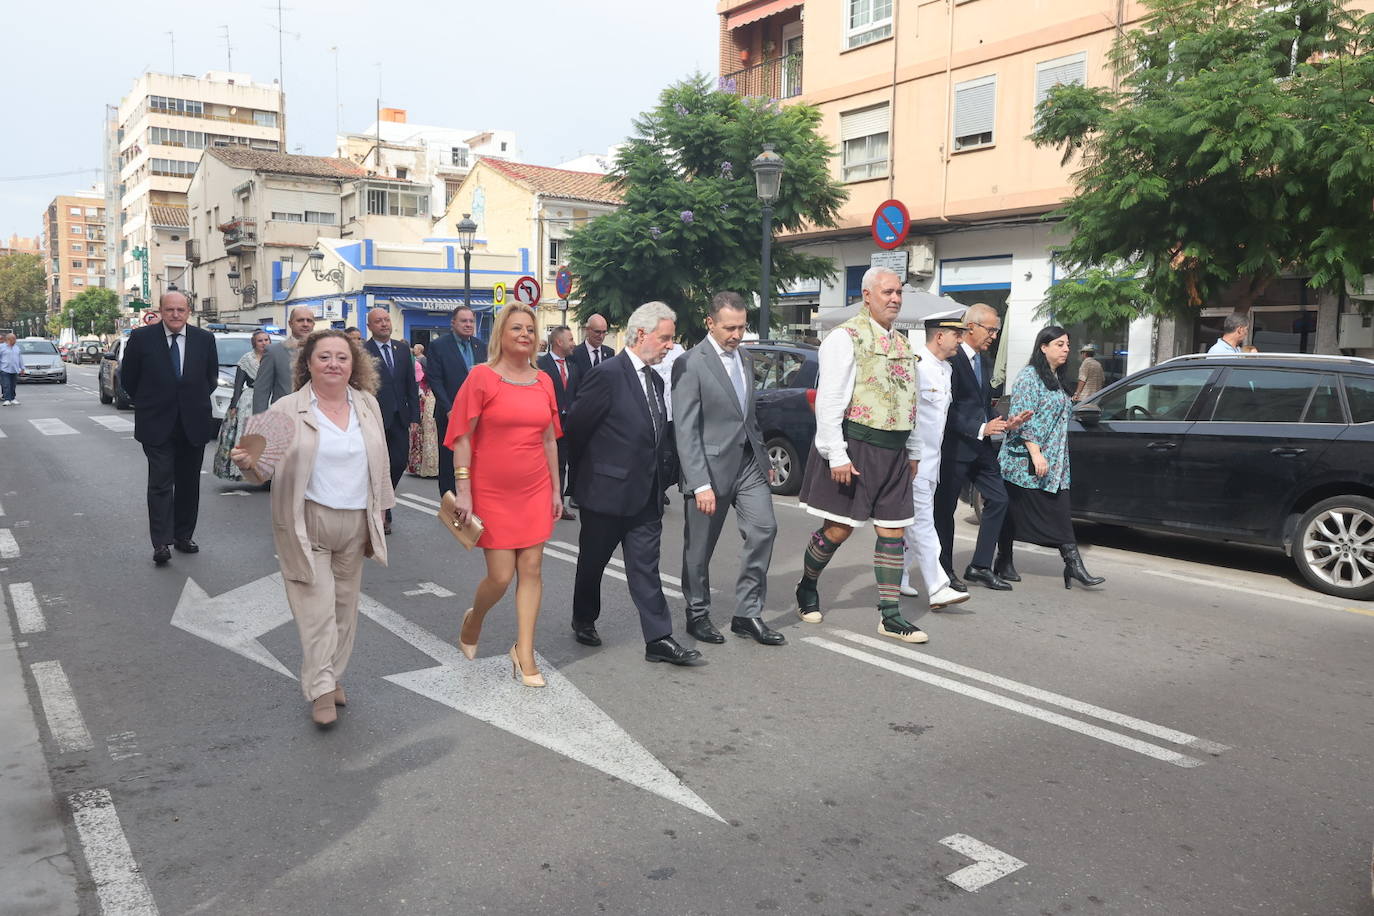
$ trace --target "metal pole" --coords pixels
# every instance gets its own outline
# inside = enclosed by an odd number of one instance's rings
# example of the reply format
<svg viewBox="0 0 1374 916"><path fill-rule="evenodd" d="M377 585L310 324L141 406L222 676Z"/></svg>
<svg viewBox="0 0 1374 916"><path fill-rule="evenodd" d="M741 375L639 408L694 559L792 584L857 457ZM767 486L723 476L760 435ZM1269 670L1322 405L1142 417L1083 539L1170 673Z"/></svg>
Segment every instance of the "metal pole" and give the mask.
<svg viewBox="0 0 1374 916"><path fill-rule="evenodd" d="M771 244L773 209L770 203L765 203L762 208L763 222L761 253L761 280L760 295L759 340L769 339L771 323L770 308L770 288Z"/></svg>
<svg viewBox="0 0 1374 916"><path fill-rule="evenodd" d="M470 273L471 253L469 249L464 249L464 274L465 278L464 297L464 305L471 308L471 290Z"/></svg>

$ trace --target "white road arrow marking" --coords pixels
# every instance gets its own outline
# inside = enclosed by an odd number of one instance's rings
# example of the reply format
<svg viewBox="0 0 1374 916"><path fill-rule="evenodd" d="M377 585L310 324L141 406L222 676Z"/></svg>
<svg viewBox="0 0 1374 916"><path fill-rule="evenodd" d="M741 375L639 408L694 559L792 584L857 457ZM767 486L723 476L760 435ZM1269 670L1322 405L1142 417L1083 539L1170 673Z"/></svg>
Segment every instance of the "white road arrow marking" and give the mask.
<svg viewBox="0 0 1374 916"><path fill-rule="evenodd" d="M280 575L272 574L212 598L192 579L187 579L171 621L173 626L200 637L291 678L296 679L257 639L292 619Z"/></svg>
<svg viewBox="0 0 1374 916"><path fill-rule="evenodd" d="M360 601L360 612L440 663L437 667L388 676L386 680L713 819L725 821L544 658L536 654L537 665L549 686L536 691L518 685L511 676L509 659L503 655L468 661L456 648L365 595Z"/></svg>
<svg viewBox="0 0 1374 916"><path fill-rule="evenodd" d="M946 876L948 881L969 892L976 892L985 886L1024 867L1026 863L1008 854L964 834L955 834L940 840L940 843L974 860L976 864L968 866Z"/></svg>
<svg viewBox="0 0 1374 916"><path fill-rule="evenodd" d="M251 495L249 492L242 490L229 490L220 492L220 496L241 497L247 497Z"/></svg>
<svg viewBox="0 0 1374 916"><path fill-rule="evenodd" d="M427 594L442 598L454 597L455 593L433 582L422 582L418 584L417 589L405 591L403 594L408 597L412 597L424 594Z"/></svg>

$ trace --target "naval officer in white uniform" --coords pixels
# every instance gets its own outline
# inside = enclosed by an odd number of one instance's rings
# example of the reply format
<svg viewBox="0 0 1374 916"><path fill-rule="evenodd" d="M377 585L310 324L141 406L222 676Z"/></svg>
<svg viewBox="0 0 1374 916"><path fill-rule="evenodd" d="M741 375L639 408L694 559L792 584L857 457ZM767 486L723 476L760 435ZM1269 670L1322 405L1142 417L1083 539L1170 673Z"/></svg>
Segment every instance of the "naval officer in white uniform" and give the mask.
<svg viewBox="0 0 1374 916"><path fill-rule="evenodd" d="M932 316L925 320L925 347L917 366L919 392L916 428L920 441L920 453L917 471L912 480L915 520L904 532L904 565L900 588L901 594L911 596L920 594L909 581L912 565L919 567L932 610L967 601L970 595L950 588L950 579L940 564L940 542L935 528L933 504L940 471L941 449L946 423L946 417L952 398L952 367L948 361L959 350L965 328L961 309Z"/></svg>

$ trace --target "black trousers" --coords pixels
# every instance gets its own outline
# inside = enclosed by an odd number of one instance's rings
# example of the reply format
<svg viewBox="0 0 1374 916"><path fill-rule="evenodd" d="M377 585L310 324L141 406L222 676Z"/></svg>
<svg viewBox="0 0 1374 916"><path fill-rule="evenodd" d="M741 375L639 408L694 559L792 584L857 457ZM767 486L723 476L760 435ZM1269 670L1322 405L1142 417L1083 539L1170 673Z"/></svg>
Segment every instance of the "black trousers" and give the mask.
<svg viewBox="0 0 1374 916"><path fill-rule="evenodd" d="M557 441L557 456L561 485L561 495L566 499L571 494L571 484L570 469L567 454L567 445L564 439L560 437Z"/></svg>
<svg viewBox="0 0 1374 916"><path fill-rule="evenodd" d="M454 462L454 454L452 450L444 445L447 423L447 414L439 412L436 407L435 416L438 446L438 475L437 480L440 500L445 492L455 491Z"/></svg>
<svg viewBox="0 0 1374 916"><path fill-rule="evenodd" d="M630 596L639 613L643 636L646 643L672 634L671 615L662 590L659 566L662 526L660 494L654 491L650 502L635 516L605 515L582 508L579 537L579 551L573 598L573 624L579 626L593 625L601 613L601 586L606 566L617 545L622 548Z"/></svg>
<svg viewBox="0 0 1374 916"><path fill-rule="evenodd" d="M953 575L954 517L963 485L970 481L983 497L983 512L974 552L970 565L986 568L993 566L995 552L1001 542L1004 523L1008 510L1009 498L995 457L989 453L971 461L951 461L943 463L933 505L936 531L941 545L940 562L946 573Z"/></svg>
<svg viewBox="0 0 1374 916"><path fill-rule="evenodd" d="M201 466L203 462L204 444L194 445L187 438L179 421L171 437L158 445L142 445L148 464L147 501L151 544L155 547L170 544L175 540L192 540L197 523Z"/></svg>
<svg viewBox="0 0 1374 916"><path fill-rule="evenodd" d="M409 424L401 420L394 420L384 429L387 446L391 479L394 488L406 471L409 461Z"/></svg>

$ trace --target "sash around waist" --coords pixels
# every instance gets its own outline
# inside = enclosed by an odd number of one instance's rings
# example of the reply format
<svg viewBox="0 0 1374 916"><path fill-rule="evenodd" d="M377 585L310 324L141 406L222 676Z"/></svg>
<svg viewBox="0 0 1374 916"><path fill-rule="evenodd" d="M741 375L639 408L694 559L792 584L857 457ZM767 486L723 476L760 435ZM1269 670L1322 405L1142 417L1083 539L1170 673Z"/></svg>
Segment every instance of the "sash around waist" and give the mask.
<svg viewBox="0 0 1374 916"><path fill-rule="evenodd" d="M846 439L865 442L876 447L892 450L904 450L910 435L911 429L899 430L881 430L848 420L843 420L842 431Z"/></svg>

